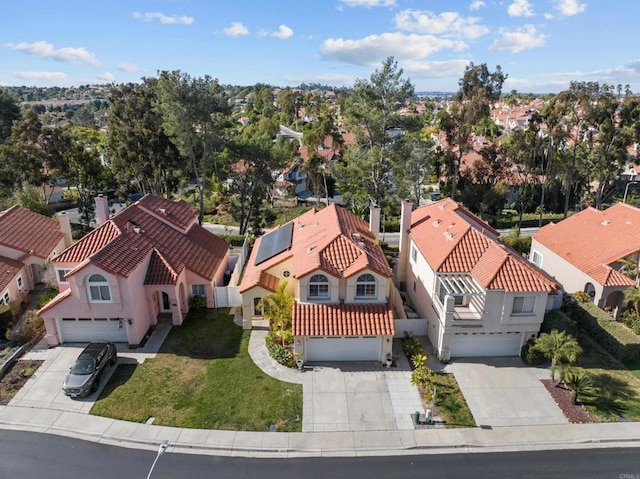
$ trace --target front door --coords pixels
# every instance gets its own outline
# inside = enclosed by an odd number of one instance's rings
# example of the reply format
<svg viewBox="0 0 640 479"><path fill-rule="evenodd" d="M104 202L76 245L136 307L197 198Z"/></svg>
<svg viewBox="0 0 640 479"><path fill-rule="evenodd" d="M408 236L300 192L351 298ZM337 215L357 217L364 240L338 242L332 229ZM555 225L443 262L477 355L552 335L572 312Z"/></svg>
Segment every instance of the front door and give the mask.
<svg viewBox="0 0 640 479"><path fill-rule="evenodd" d="M163 292L161 292L161 297L160 312L162 313L171 312L171 306L169 297L167 293Z"/></svg>

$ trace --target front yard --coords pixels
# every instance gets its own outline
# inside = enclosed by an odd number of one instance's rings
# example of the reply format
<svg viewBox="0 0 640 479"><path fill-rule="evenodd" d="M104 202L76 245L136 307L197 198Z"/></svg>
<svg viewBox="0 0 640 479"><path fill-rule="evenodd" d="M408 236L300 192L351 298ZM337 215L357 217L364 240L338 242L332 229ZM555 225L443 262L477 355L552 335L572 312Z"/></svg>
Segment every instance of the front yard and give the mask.
<svg viewBox="0 0 640 479"><path fill-rule="evenodd" d="M280 432L301 431L302 419L302 386L278 381L262 372L253 362L248 354L249 332L237 326L225 309L191 311L182 326L172 329L156 358L147 360L142 364L120 364L92 409L90 414L143 423L152 417L154 425L207 429L266 431L274 424Z"/></svg>

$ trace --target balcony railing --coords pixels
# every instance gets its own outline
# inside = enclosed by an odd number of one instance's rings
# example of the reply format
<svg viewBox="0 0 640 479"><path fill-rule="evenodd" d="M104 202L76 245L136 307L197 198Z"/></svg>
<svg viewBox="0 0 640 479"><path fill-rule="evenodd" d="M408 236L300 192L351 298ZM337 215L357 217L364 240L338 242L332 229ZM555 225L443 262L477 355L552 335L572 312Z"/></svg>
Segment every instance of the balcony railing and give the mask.
<svg viewBox="0 0 640 479"><path fill-rule="evenodd" d="M461 320L478 320L478 321L482 319L482 313L465 308L456 307L453 313L453 317L454 321Z"/></svg>

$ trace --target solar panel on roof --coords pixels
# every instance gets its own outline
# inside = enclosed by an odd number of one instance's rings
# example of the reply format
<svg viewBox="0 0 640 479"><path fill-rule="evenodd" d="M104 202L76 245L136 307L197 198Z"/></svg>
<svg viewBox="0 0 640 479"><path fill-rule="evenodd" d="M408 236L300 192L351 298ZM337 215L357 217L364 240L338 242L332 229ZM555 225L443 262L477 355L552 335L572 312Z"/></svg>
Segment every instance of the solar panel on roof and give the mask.
<svg viewBox="0 0 640 479"><path fill-rule="evenodd" d="M293 222L290 222L281 227L276 230L269 233L262 238L254 264L257 265L277 255L291 247L293 228Z"/></svg>

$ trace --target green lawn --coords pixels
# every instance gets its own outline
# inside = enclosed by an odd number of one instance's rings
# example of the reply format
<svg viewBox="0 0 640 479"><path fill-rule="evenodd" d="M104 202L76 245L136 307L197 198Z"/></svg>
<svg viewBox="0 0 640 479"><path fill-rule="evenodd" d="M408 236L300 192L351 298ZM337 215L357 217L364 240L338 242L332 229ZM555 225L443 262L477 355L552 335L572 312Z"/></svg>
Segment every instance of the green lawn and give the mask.
<svg viewBox="0 0 640 479"><path fill-rule="evenodd" d="M629 363L624 364L636 377L640 378L640 362L633 362Z"/></svg>
<svg viewBox="0 0 640 479"><path fill-rule="evenodd" d="M623 416L631 421L640 421L640 381L638 364L634 372L630 370L614 358L594 341L585 333L581 331L579 339L584 352L576 365L578 369L583 370L592 377L595 387L595 393L591 396L581 397L581 400L585 405L596 422L602 422L621 421Z"/></svg>
<svg viewBox="0 0 640 479"><path fill-rule="evenodd" d="M226 309L191 311L182 326L173 328L156 358L146 360L143 364L119 366L92 409L91 414L144 423L152 416L156 425L192 428L256 431L267 431L271 424L275 424L278 431L301 431L302 417L302 386L278 381L265 374L253 363L248 353L249 332L235 325Z"/></svg>
<svg viewBox="0 0 640 479"><path fill-rule="evenodd" d="M445 423L446 428L465 427L475 427L476 423L470 410L453 374L433 374L432 381L436 388L436 402L439 414Z"/></svg>

